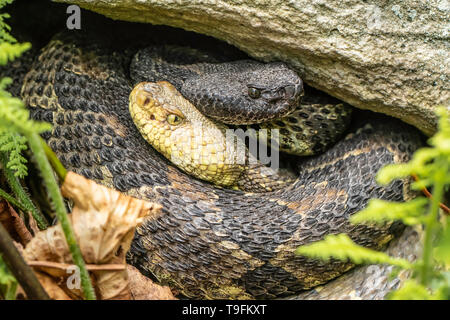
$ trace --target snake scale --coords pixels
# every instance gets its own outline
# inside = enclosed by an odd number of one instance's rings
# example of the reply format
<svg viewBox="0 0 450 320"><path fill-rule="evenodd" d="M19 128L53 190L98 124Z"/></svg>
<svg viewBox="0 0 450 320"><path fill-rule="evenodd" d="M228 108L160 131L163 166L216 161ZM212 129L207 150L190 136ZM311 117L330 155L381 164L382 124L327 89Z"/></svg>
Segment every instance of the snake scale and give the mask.
<svg viewBox="0 0 450 320"><path fill-rule="evenodd" d="M397 120L371 113L361 112L352 123L345 137L323 153L297 162L297 180L285 188L273 192L255 193L216 187L208 183L192 178L172 165L145 141L134 124L128 111L129 97L133 84L130 75L129 68L136 49L119 41L107 41L116 37L90 33L74 35L58 35L37 54L29 68L24 71L20 63L12 74L20 85L16 92L30 108L33 119L51 122L54 128L43 136L67 168L132 196L162 204L162 214L145 222L137 230L127 259L145 274L163 284L168 284L182 295L192 298L271 298L289 296L325 283L353 268L351 263L332 260L326 263L293 254L298 246L322 239L325 235L345 232L356 242L367 247L380 249L403 230L402 224L394 223L380 227L350 224L347 218L365 206L370 198L398 201L409 199L408 181L396 181L386 187L378 186L374 180L375 173L387 163L407 161L414 150L420 145L421 137L416 130ZM356 269L343 276L344 281L325 285L323 290L330 297L352 296L352 292L369 292L368 284L361 279L362 273ZM396 250L408 248L413 240L401 238ZM304 298L321 297L319 291L306 291ZM382 269L373 276L384 280L388 270ZM374 297L375 293L359 296Z"/></svg>

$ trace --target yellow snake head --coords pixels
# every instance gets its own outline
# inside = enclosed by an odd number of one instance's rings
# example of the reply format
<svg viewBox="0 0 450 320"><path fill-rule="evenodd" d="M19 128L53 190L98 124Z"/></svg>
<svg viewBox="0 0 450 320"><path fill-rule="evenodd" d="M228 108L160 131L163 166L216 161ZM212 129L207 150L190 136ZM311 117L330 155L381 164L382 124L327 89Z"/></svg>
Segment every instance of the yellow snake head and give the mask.
<svg viewBox="0 0 450 320"><path fill-rule="evenodd" d="M225 127L208 119L202 114L188 101L169 82L164 81L156 83L142 82L135 86L130 95L129 111L136 126L144 139L169 160L184 171L200 179L224 186L235 186L244 169L242 165L236 164L236 152L230 151L231 144L227 142Z"/></svg>

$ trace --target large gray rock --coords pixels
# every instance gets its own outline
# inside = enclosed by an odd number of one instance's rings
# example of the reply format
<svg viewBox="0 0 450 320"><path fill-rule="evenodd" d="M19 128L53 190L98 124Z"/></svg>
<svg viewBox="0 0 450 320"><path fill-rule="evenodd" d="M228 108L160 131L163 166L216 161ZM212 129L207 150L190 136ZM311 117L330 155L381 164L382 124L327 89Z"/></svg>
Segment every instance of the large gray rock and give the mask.
<svg viewBox="0 0 450 320"><path fill-rule="evenodd" d="M256 58L266 61L281 60L287 62L298 71L307 83L357 107L385 113L402 119L414 125L427 134L433 134L436 124L433 108L438 104L449 106L450 97L449 88L450 69L449 30L449 17L450 5L448 0L370 0L366 1L356 0L337 1L327 0L216 0L207 1L167 0L55 0L59 2L73 3L115 19L169 25L209 35L229 42Z"/></svg>

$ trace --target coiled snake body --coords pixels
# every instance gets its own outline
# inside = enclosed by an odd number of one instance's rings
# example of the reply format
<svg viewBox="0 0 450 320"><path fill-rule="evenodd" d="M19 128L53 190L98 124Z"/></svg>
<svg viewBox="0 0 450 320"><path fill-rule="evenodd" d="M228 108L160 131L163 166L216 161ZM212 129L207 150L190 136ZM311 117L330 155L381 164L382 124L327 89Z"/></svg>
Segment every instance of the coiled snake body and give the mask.
<svg viewBox="0 0 450 320"><path fill-rule="evenodd" d="M372 248L380 248L402 230L401 225L395 223L380 227L349 224L348 217L363 208L371 197L399 201L409 197L407 181L397 181L386 187L379 187L374 180L375 173L386 163L407 161L419 144L420 138L416 130L396 120L370 113L362 113L359 120L354 121L346 136L323 154L299 161L297 179L284 189L265 193L256 193L220 188L193 178L174 167L145 141L135 126L128 111L128 98L134 84L128 75L132 54L120 47L109 46L92 36L72 36L63 35L55 38L44 48L24 77L20 95L30 108L33 118L54 123L53 131L44 135L49 144L67 168L130 195L159 203L163 207L161 216L150 219L138 229L129 254L129 261L146 274L176 289L185 296L195 298L271 298L290 295L324 283L350 269L353 264L332 260L326 263L295 255L294 251L298 246L322 239L326 234L346 232L356 243ZM342 293L364 289L364 285L350 280L337 289Z"/></svg>

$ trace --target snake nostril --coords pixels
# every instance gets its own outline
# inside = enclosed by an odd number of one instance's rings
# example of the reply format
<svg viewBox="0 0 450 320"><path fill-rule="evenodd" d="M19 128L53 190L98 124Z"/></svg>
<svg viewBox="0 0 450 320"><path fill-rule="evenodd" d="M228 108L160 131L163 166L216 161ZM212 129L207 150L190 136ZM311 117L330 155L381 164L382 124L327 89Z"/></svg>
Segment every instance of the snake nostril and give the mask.
<svg viewBox="0 0 450 320"><path fill-rule="evenodd" d="M284 87L285 97L287 99L296 98L303 95L303 87L302 83L297 83L299 84L292 85L288 85Z"/></svg>
<svg viewBox="0 0 450 320"><path fill-rule="evenodd" d="M289 86L285 86L284 89L285 97L289 99L290 98L294 97L295 93L296 93L296 89L294 85L287 85Z"/></svg>

